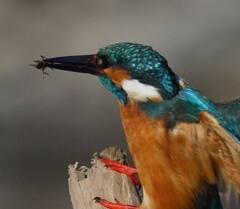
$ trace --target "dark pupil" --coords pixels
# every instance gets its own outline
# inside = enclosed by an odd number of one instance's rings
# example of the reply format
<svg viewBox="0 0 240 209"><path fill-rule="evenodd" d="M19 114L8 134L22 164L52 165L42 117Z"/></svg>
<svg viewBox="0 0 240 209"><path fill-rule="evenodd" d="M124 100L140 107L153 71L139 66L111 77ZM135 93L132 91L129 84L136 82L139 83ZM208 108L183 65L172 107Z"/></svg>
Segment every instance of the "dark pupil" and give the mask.
<svg viewBox="0 0 240 209"><path fill-rule="evenodd" d="M98 57L97 63L99 67L104 68L110 67L109 66L109 65L108 61L106 57Z"/></svg>

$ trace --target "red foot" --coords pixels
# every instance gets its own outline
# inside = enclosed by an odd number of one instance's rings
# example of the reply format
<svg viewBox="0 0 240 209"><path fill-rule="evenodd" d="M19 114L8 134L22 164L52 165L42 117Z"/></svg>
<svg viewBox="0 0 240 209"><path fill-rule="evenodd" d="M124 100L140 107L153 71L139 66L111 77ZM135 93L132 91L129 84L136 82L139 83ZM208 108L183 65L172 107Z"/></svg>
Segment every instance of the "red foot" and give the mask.
<svg viewBox="0 0 240 209"><path fill-rule="evenodd" d="M136 175L137 173L137 172L136 168L130 167L126 165L124 165L115 161L105 158L101 158L101 160L105 165L107 168L111 168L110 169L118 172L121 173L128 175L131 180L132 181L134 185L139 186L142 184L140 182Z"/></svg>
<svg viewBox="0 0 240 209"><path fill-rule="evenodd" d="M95 197L94 199L96 203L98 203L104 207L110 209L138 209L140 208L136 206L126 205L119 203L120 202L114 203L110 202L104 199L102 199L99 197Z"/></svg>

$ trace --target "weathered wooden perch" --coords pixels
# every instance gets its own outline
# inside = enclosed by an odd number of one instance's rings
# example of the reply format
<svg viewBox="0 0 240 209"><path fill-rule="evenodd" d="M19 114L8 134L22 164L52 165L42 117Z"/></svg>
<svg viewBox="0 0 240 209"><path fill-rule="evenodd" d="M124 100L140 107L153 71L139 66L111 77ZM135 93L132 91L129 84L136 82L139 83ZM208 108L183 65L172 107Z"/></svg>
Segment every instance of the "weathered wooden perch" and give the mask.
<svg viewBox="0 0 240 209"><path fill-rule="evenodd" d="M84 166L79 167L77 162L75 165L69 165L69 190L72 204L74 209L102 209L103 207L93 201L93 198L97 196L106 199L110 201L115 202L116 198L120 202L125 204L136 205L140 205L140 197L136 189L133 184L126 175L121 174L110 170L104 167L104 166L95 154L91 162L92 166L90 169ZM122 163L126 163L126 153L122 149L115 147L111 147L101 151L100 155L108 158L114 160L118 161Z"/></svg>

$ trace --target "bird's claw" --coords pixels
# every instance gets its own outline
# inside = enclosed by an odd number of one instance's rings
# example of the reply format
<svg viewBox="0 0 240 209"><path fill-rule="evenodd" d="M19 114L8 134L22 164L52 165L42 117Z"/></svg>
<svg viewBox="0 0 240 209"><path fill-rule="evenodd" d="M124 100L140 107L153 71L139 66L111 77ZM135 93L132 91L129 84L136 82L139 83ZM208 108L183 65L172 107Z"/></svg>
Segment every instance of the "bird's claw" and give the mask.
<svg viewBox="0 0 240 209"><path fill-rule="evenodd" d="M102 200L101 199L100 197L95 197L92 199L96 202L94 203L98 203Z"/></svg>

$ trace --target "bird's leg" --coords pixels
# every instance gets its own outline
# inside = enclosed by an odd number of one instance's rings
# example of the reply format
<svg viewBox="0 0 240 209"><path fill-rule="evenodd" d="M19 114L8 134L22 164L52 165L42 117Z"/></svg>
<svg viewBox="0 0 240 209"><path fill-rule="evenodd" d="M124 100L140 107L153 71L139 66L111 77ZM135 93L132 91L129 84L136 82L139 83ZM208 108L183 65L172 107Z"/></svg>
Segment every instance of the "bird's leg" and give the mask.
<svg viewBox="0 0 240 209"><path fill-rule="evenodd" d="M126 174L131 180L135 186L141 186L141 184L137 176L137 172L136 168L131 167L120 163L103 157L99 159L104 163L106 167L112 170L116 171L120 173Z"/></svg>
<svg viewBox="0 0 240 209"><path fill-rule="evenodd" d="M118 203L113 203L99 197L95 197L94 199L96 203L98 203L104 207L110 209L139 209L139 207L137 206L128 205L120 203L117 200L116 202Z"/></svg>

